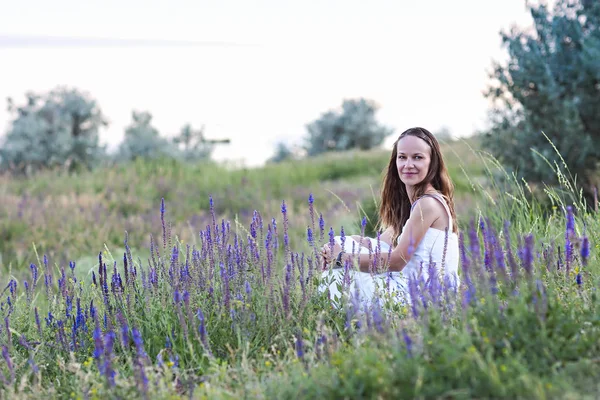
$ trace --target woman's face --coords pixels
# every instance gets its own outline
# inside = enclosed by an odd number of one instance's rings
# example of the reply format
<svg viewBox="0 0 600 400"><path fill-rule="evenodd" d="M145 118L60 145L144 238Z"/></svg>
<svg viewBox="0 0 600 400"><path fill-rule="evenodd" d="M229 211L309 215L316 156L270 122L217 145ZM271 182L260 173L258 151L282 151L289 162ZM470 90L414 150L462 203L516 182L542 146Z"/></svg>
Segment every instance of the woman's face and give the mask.
<svg viewBox="0 0 600 400"><path fill-rule="evenodd" d="M396 166L400 179L406 186L413 186L419 184L424 180L428 173L431 160L431 148L425 141L415 136L407 135L398 141L396 151L397 149Z"/></svg>

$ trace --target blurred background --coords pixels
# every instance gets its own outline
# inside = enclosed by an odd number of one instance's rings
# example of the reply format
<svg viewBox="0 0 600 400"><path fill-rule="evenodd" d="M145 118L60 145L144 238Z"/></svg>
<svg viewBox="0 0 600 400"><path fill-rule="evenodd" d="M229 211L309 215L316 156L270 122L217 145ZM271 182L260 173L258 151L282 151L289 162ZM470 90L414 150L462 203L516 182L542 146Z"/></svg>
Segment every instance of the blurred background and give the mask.
<svg viewBox="0 0 600 400"><path fill-rule="evenodd" d="M161 137L174 138L188 123L195 132L203 129L206 139L231 140L226 146L213 146L212 159L259 167L277 152L281 144L294 148L302 147L307 132L306 125L330 110L339 110L344 100L364 98L378 106L377 120L398 133L414 125L460 137L468 136L487 127L488 100L483 96L493 60L507 60L499 32L513 25L532 22L523 0L462 0L449 3L442 0L423 2L402 0L346 1L174 1L80 2L72 0L3 2L0 19L0 93L3 103L9 96L17 106L27 103L27 93L38 95L42 103L50 91L60 88L76 91L100 110L106 124L98 125L99 142L110 154L118 151L133 120L133 111L148 113L146 121L137 123L151 125ZM16 115L4 106L0 107L0 133L9 133ZM384 145L391 145L395 135L386 136Z"/></svg>
<svg viewBox="0 0 600 400"><path fill-rule="evenodd" d="M93 261L104 244L119 249L128 231L131 247L139 250L148 244L149 234L161 235L159 205L164 197L173 230L182 240L194 242L208 220L208 198L212 195L218 217L249 224L255 210L268 217L279 218L282 201L287 202L295 243L305 243L307 198L312 194L329 227L357 232L363 215L369 218L368 233L375 233L380 178L395 138L408 127L426 126L441 142L456 189L456 206L461 226L487 210L499 220L515 218L515 204L526 205L537 195L542 215L549 216L560 202L597 208L600 121L600 3L596 0L558 0L550 2L515 0L348 1L123 1L86 2L60 0L52 1L3 1L0 10L0 156L0 266L25 266L34 260L36 249L60 263L89 257Z"/></svg>

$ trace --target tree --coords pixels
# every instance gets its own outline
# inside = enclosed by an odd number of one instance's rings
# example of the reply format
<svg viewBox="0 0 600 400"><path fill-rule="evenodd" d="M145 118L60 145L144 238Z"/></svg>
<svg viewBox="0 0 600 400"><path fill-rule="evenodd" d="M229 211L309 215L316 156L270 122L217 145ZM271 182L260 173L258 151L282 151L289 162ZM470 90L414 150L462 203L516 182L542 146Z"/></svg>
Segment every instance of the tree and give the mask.
<svg viewBox="0 0 600 400"><path fill-rule="evenodd" d="M375 118L375 114L378 108L372 100L361 99L344 100L340 112L331 110L321 115L321 117L306 126L309 135L305 138L305 148L309 157L328 151L343 151L351 149L367 150L381 145L386 137L393 133L392 129L380 125Z"/></svg>
<svg viewBox="0 0 600 400"><path fill-rule="evenodd" d="M592 193L593 177L597 170L600 148L597 143L600 138L600 50L600 3L596 0L557 0L552 12L546 4L528 6L533 19L533 30L526 30L513 27L509 32L501 32L504 46L508 49L509 60L505 65L495 62L491 76L495 81L484 95L493 101L494 106L490 113L491 128L483 138L483 143L498 159L528 180L552 184L557 182L557 175L547 164L562 166L562 162L553 147L555 146L566 162L570 171L588 195Z"/></svg>
<svg viewBox="0 0 600 400"><path fill-rule="evenodd" d="M27 103L17 107L12 99L8 98L8 109L15 117L0 149L0 166L4 169L27 173L37 170L59 166L72 170L79 167L91 168L105 156L105 148L99 144L99 129L108 124L96 102L87 95L76 90L59 87L46 94L40 95L32 93L26 93Z"/></svg>
<svg viewBox="0 0 600 400"><path fill-rule="evenodd" d="M193 130L190 124L186 124L182 128L179 134L173 138L173 142L178 148L180 152L180 156L183 160L188 161L209 160L214 149L215 145L230 143L230 139L206 139L204 135L204 125L198 130Z"/></svg>
<svg viewBox="0 0 600 400"><path fill-rule="evenodd" d="M145 111L140 112L136 111L132 111L132 123L126 128L124 139L121 143L118 150L117 158L121 160L134 160L138 158L147 158L151 159L164 158L177 158L177 147L164 138L160 136L159 131L151 125L152 116L149 112Z"/></svg>
<svg viewBox="0 0 600 400"><path fill-rule="evenodd" d="M267 164L274 164L290 160L294 160L298 159L302 157L303 149L299 149L297 145L289 145L282 141L276 143L275 153L267 160Z"/></svg>

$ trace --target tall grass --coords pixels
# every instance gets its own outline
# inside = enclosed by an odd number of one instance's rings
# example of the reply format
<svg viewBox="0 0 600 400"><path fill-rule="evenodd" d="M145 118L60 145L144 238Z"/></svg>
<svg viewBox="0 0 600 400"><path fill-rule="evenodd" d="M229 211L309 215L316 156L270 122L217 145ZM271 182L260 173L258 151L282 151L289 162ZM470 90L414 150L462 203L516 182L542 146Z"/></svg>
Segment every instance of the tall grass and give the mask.
<svg viewBox="0 0 600 400"><path fill-rule="evenodd" d="M44 396L59 398L421 398L440 397L463 398L595 398L600 391L595 377L600 376L600 310L596 289L598 285L598 217L565 201L547 212L528 194L527 184L513 179L501 183L472 176L470 206L475 212L461 219L461 282L458 287L443 276L427 282L413 280L407 303L382 302L364 309L349 292L334 308L328 294L317 291L320 273L316 253L331 227L338 233L346 222L359 220L360 208L350 209L357 201L370 202L373 180L350 174L364 193L346 198L340 193L353 187L340 181L301 183L274 195L265 193L246 216L219 202L238 201L213 190L197 201L204 209L203 221L192 229L194 239L182 240L183 225L169 223L189 200L182 190L191 186L196 174L175 169L165 173L183 193L162 199L140 199L140 204L149 203L146 237L148 248L131 248L133 230L115 246L108 245L90 255L92 268L52 261L42 252L27 257L25 271L12 269L2 293L0 343L4 364L0 366L1 397L38 398ZM150 196L154 174L138 164L138 173L118 172ZM486 163L483 168L492 178L504 170L480 152ZM219 170L221 183L237 181L228 174L243 174ZM250 183L236 186L238 196L258 187ZM101 218L95 225L116 223L120 214L111 219ZM267 175L262 170L247 181Z"/></svg>
<svg viewBox="0 0 600 400"><path fill-rule="evenodd" d="M127 166L120 166L78 174L42 173L30 179L22 179L6 176L0 178L0 194L3 205L0 209L0 271L8 269L9 265L15 270L27 268L33 256L33 245L55 262L64 263L86 257L102 249L105 244L113 248L123 248L123 236L128 231L131 246L138 249L148 246L149 233L157 234L158 217L154 210L162 197L169 203L171 224L181 240L195 242L199 230L206 227L208 219L208 197L213 195L216 215L248 222L254 210L273 213L278 209L282 200L286 199L292 216L299 211L311 190L317 197L316 208L332 216L342 210L354 209L357 203L370 196L372 177L378 175L384 166L378 153L357 152L339 156L328 156L315 160L267 166L259 169L233 170L211 163L192 165L167 161L157 162L139 161ZM293 236L303 235L306 228L295 224Z"/></svg>

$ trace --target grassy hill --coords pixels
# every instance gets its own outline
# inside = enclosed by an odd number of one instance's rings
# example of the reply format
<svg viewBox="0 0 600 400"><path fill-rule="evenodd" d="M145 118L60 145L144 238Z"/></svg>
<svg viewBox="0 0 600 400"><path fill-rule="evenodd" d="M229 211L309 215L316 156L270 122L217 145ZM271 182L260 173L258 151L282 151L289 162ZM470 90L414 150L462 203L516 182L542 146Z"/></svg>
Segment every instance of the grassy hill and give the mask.
<svg viewBox="0 0 600 400"><path fill-rule="evenodd" d="M0 247L1 263L5 268L10 264L17 270L33 261L33 243L40 253L61 264L102 250L105 245L122 248L125 232L129 233L129 244L135 247L147 247L150 234L158 234L160 230L160 201L165 198L168 219L179 237L187 242L194 239L198 231L206 226L209 209L209 195L213 198L217 217L232 220L237 218L245 224L256 210L266 216L279 218L282 200L286 202L293 216L306 216L306 203L310 192L316 198L315 206L336 230L342 225L359 227L361 208L373 218L383 170L390 158L387 150L324 155L313 159L270 165L260 168L231 170L224 166L209 164L188 165L167 161L155 163L141 161L128 165L75 174L56 172L41 173L31 179L21 179L5 176L0 178L0 193L4 202L0 214ZM448 163L457 188L457 210L462 217L472 208L470 184L462 172L458 161L467 162L466 167L475 181L482 174L471 152L463 142L447 146ZM305 227L298 227L298 234L304 234Z"/></svg>
<svg viewBox="0 0 600 400"><path fill-rule="evenodd" d="M138 163L72 175L52 171L27 179L0 177L0 274L2 281L0 345L4 362L0 367L0 398L269 398L576 398L596 398L600 392L596 377L600 375L600 302L597 295L599 226L597 215L586 210L566 180L561 188L532 187L508 174L495 160L477 150L476 139L444 144L443 149L456 189L456 205L462 236L460 286L446 279L415 282L414 291L406 302L387 302L389 293L381 292L382 305L362 309L350 296L334 300L318 290L320 271L314 255L331 230L357 234L364 214L373 226L382 171L390 156L387 151L351 152L257 168L232 170L216 164Z"/></svg>

